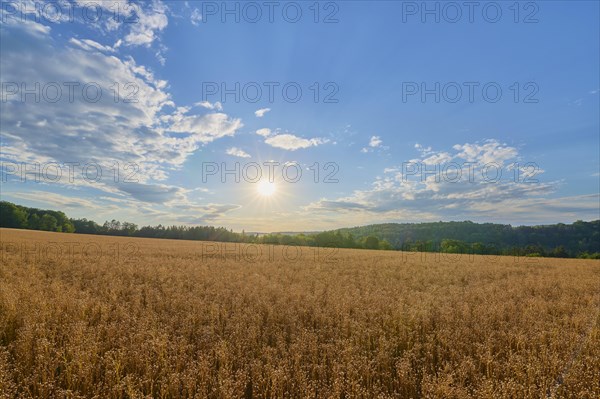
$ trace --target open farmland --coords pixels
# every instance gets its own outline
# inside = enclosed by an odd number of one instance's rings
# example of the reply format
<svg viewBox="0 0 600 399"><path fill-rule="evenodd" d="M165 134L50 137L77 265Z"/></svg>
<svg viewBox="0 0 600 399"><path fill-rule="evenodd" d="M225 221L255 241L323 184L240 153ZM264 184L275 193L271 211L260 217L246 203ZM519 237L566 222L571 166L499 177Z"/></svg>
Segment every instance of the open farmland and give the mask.
<svg viewBox="0 0 600 399"><path fill-rule="evenodd" d="M554 259L408 253L381 251L252 246L233 244L93 236L1 229L0 304L0 397L71 398L165 398L186 397L209 398L374 398L600 398L600 261L590 260Z"/></svg>

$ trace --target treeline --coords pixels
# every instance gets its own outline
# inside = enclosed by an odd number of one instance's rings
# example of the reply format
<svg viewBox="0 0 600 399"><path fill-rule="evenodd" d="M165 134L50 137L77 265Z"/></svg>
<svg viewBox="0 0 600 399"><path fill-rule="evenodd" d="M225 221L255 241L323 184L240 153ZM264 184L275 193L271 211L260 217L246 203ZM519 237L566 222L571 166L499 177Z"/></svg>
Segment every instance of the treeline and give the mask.
<svg viewBox="0 0 600 399"><path fill-rule="evenodd" d="M444 222L409 224L379 224L317 233L293 234L274 233L265 235L237 233L222 227L204 226L144 226L140 228L137 224L113 220L102 225L87 219L69 219L63 212L24 207L0 200L0 227L40 230L72 233L208 241L328 247L432 252L530 256L569 257L600 259L600 220L589 222L578 221L572 224L560 224L540 226L515 226L489 223L479 224L468 221L462 222Z"/></svg>
<svg viewBox="0 0 600 399"><path fill-rule="evenodd" d="M572 224L562 224L513 227L509 225L487 223L479 224L468 221L460 222L443 222L408 224L383 224L358 227L338 230L345 234L352 234L358 238L373 236L389 241L393 249L409 251L511 255L526 256L571 257L600 259L600 220L589 222L577 221Z"/></svg>
<svg viewBox="0 0 600 399"><path fill-rule="evenodd" d="M385 240L381 240L373 236L356 239L350 234L343 234L339 232L325 232L314 234L271 234L263 235L255 234L237 233L222 227L204 226L144 226L140 228L136 224L128 222L122 222L115 220L107 221L102 225L87 219L70 219L62 212L30 208L3 201L0 204L0 227L86 234L152 238L175 239L207 241L292 245L345 248L392 249L391 245ZM43 219L45 223L39 223L37 219Z"/></svg>
<svg viewBox="0 0 600 399"><path fill-rule="evenodd" d="M47 231L72 233L76 231L72 221L63 212L50 210L43 210L35 208L30 208L17 205L4 201L0 201L0 227L4 227Z"/></svg>
<svg viewBox="0 0 600 399"><path fill-rule="evenodd" d="M295 245L342 248L369 249L389 250L393 249L390 243L384 239L380 239L373 235L366 236L358 238L354 237L352 233L343 233L339 231L328 231L310 234L288 234L274 233L265 235L258 238L260 243L269 244Z"/></svg>

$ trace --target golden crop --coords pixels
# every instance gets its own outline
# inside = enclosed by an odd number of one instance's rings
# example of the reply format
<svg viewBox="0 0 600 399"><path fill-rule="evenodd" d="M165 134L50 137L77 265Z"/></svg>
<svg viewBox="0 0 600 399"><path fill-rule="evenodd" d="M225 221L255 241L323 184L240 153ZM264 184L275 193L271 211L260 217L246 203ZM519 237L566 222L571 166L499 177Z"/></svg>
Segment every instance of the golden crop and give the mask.
<svg viewBox="0 0 600 399"><path fill-rule="evenodd" d="M51 398L237 398L591 398L600 398L600 261L406 253L384 251L315 249L93 236L0 229L0 397Z"/></svg>

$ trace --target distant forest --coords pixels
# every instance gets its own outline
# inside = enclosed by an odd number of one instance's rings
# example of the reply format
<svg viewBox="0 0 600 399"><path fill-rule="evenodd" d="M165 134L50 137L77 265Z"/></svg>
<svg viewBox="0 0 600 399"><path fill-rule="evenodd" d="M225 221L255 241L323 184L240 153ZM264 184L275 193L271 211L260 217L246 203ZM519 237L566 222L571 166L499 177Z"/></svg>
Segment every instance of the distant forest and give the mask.
<svg viewBox="0 0 600 399"><path fill-rule="evenodd" d="M91 220L68 218L64 212L26 207L0 200L0 227L72 233L136 237L269 244L346 248L354 248L430 252L559 257L600 259L600 220L588 222L577 221L572 224L562 224L513 227L509 225L487 223L479 224L468 221L406 224L380 224L314 233L294 234L273 233L264 235L237 233L222 227L202 226L147 226L139 227L133 223L112 220L100 225Z"/></svg>

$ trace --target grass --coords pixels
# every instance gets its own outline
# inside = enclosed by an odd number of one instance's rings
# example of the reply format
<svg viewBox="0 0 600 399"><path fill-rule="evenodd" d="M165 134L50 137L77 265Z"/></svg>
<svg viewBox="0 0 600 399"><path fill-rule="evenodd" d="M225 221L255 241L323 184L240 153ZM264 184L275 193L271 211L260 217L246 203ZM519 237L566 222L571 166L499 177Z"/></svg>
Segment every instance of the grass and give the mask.
<svg viewBox="0 0 600 399"><path fill-rule="evenodd" d="M210 398L588 398L600 398L600 261L554 259L422 254L381 251L275 247L146 239L135 239L0 229L0 398L172 398L183 397Z"/></svg>

